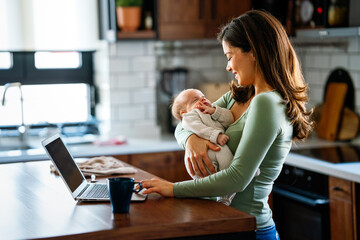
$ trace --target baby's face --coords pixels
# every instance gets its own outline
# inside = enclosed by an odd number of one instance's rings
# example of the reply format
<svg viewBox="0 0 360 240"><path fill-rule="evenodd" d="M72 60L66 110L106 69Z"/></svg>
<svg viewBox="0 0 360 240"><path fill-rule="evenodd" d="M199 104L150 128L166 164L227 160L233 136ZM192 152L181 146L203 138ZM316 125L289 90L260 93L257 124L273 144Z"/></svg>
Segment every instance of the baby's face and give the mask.
<svg viewBox="0 0 360 240"><path fill-rule="evenodd" d="M207 99L206 99L204 95L201 91L197 90L193 89L195 90L190 90L186 92L185 93L183 97L186 99L186 112L189 112L197 108L202 104L209 106L211 106L211 102Z"/></svg>

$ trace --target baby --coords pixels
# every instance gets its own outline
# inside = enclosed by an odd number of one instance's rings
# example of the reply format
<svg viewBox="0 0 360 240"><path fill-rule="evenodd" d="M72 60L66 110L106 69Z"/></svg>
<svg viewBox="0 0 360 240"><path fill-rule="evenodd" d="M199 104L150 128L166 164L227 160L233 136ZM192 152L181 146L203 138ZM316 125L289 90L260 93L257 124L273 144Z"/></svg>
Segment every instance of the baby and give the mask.
<svg viewBox="0 0 360 240"><path fill-rule="evenodd" d="M179 93L174 99L172 106L172 113L174 117L181 121L184 129L194 132L198 136L220 145L221 151L208 151L208 154L217 172L230 166L233 157L232 153L226 144L229 139L229 137L223 133L227 127L235 121L230 110L228 109L217 106L212 106L210 101L206 99L203 93L196 89L188 89ZM229 206L235 194L219 197L218 201L223 203ZM187 161L185 161L186 168L189 174L190 173ZM199 178L196 174L193 178Z"/></svg>

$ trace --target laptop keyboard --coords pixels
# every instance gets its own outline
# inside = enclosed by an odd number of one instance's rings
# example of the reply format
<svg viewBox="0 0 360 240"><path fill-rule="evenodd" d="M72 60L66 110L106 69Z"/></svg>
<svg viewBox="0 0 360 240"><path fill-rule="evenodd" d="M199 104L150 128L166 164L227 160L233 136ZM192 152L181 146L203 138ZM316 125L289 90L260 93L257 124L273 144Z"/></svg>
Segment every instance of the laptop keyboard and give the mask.
<svg viewBox="0 0 360 240"><path fill-rule="evenodd" d="M95 184L90 191L86 192L82 197L87 198L105 198L103 199L109 198L109 195L108 190L106 185L99 184Z"/></svg>

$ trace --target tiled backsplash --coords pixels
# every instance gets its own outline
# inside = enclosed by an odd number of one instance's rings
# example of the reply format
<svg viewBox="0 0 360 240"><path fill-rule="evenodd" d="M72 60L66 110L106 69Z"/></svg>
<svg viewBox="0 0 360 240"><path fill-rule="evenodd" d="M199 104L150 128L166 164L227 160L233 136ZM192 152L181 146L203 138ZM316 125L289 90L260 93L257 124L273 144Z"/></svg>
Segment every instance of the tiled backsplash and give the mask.
<svg viewBox="0 0 360 240"><path fill-rule="evenodd" d="M114 44L104 46L104 51L99 52L96 59L96 81L100 91L100 103L97 109L97 116L102 122L102 132L111 136L124 135L130 137L158 137L166 131L167 117L167 103L170 99L161 92L158 86L161 75L161 70L182 67L189 69L187 87L196 87L198 83L209 82L229 82L233 76L225 71L226 59L223 54L221 46L216 40L199 40L166 42L160 41L119 41ZM315 106L323 101L323 92L326 81L331 71L337 67L341 67L348 70L353 81L356 91L356 95L360 94L360 42L358 38L349 38L347 43L322 46L297 44L296 49L300 59L305 77L310 86L310 106ZM356 98L357 112L360 112L360 100Z"/></svg>
<svg viewBox="0 0 360 240"><path fill-rule="evenodd" d="M100 103L97 108L97 117L102 122L101 126L101 130L104 135L115 137L120 135L128 137L156 137L160 136L160 128L156 121L156 94L155 90L156 82L156 58L153 52L153 42L149 41L122 41L106 46L105 45L96 58L96 65L104 60L107 64L100 63L107 74L99 74L103 70L97 70L96 81L100 94Z"/></svg>

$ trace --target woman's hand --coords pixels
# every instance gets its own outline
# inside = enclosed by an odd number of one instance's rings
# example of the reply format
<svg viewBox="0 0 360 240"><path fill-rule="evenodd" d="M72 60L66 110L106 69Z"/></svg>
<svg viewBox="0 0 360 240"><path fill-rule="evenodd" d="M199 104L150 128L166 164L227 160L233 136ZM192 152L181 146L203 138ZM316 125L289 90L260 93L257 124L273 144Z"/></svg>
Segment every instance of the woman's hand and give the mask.
<svg viewBox="0 0 360 240"><path fill-rule="evenodd" d="M143 188L147 188L145 189L147 190L143 191L143 194L148 194L156 192L165 197L174 197L173 186L174 184L170 182L163 180L155 178L153 178L149 180L145 180L141 181Z"/></svg>
<svg viewBox="0 0 360 240"><path fill-rule="evenodd" d="M207 170L208 168L211 173L215 173L216 171L212 163L207 154L208 149L215 151L219 151L221 148L214 144L209 141L199 137L194 134L187 139L186 146L186 154L185 154L188 167L191 175L194 177L195 173L200 177L204 177L210 175Z"/></svg>

